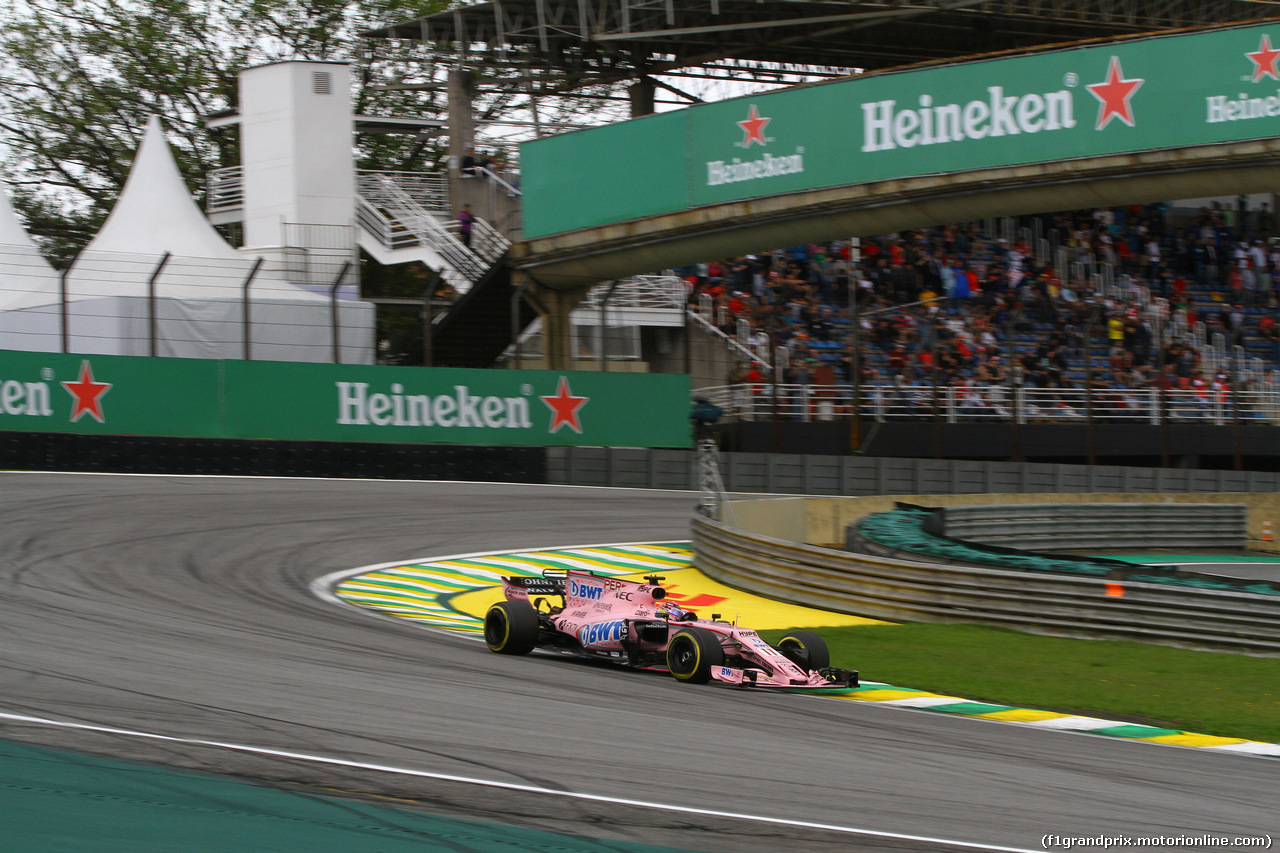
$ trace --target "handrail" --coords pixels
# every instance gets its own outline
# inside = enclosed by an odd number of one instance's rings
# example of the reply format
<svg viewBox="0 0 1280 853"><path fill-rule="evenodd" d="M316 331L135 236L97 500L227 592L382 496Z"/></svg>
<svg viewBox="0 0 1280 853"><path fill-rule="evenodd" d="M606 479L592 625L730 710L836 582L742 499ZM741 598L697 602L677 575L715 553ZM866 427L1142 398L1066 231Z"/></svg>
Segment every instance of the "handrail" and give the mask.
<svg viewBox="0 0 1280 853"><path fill-rule="evenodd" d="M356 175L357 192L363 192L374 189L381 180L390 180L412 197L419 206L427 210L444 213L451 212L447 177L443 173L395 171L357 170ZM206 175L206 211L210 213L239 209L243 206L243 167L238 165L210 170Z"/></svg>
<svg viewBox="0 0 1280 853"><path fill-rule="evenodd" d="M360 194L371 202L382 202L401 224L417 236L423 244L435 250L449 266L464 274L472 283L482 277L486 271L488 265L448 230L435 215L426 210L392 180L383 175L376 179L377 194L371 195Z"/></svg>
<svg viewBox="0 0 1280 853"><path fill-rule="evenodd" d="M489 180L497 184L506 189L509 195L514 198L519 198L523 196L521 190L511 184L504 179L497 173L486 167L480 166L476 166L473 171L477 174L483 174Z"/></svg>
<svg viewBox="0 0 1280 853"><path fill-rule="evenodd" d="M397 220L391 220L379 209L362 196L357 196L356 217L358 224L375 237L387 250L403 249L423 244L421 238ZM446 263L440 270L441 276L455 291L462 293L468 290L472 282L465 274L451 267Z"/></svg>
<svg viewBox="0 0 1280 853"><path fill-rule="evenodd" d="M472 232L471 251L489 263L492 263L506 253L512 243L486 221L478 217L474 217L472 223ZM451 220L446 226L451 233L460 229L461 225L458 220Z"/></svg>
<svg viewBox="0 0 1280 853"><path fill-rule="evenodd" d="M739 354L750 362L756 362L762 364L767 370L772 371L772 364L765 358L753 352L733 338L727 335L707 320L698 312L691 310L687 310L687 316L700 324L704 329L721 338L728 348ZM714 391L720 389L699 389Z"/></svg>
<svg viewBox="0 0 1280 853"><path fill-rule="evenodd" d="M212 170L206 174L206 211L210 213L243 208L243 173L240 165Z"/></svg>
<svg viewBox="0 0 1280 853"><path fill-rule="evenodd" d="M684 281L675 275L639 275L617 282L615 287L608 283L592 287L578 307L584 309L598 308L606 293L613 289L608 303L610 309L629 308L684 310L686 285Z"/></svg>
<svg viewBox="0 0 1280 853"><path fill-rule="evenodd" d="M980 422L1034 422L1083 423L1091 416L1097 422L1150 424L1195 422L1225 425L1239 421L1243 424L1280 424L1280 390L1264 387L1232 393L1224 389L1103 389L1092 392L1079 388L1040 388L1000 385L938 386L936 396L932 385L867 384L860 386L858 416L879 422L936 418L949 423ZM849 385L766 383L706 387L699 390L724 409L724 419L753 419L762 411L757 401L778 397L778 416L806 420L852 418L854 389ZM714 329L703 317L700 321Z"/></svg>
<svg viewBox="0 0 1280 853"><path fill-rule="evenodd" d="M381 180L390 180L410 196L423 208L435 212L448 214L451 210L448 179L443 173L432 172L385 171L377 170L360 170L355 174L358 191L363 192L367 189L375 190Z"/></svg>

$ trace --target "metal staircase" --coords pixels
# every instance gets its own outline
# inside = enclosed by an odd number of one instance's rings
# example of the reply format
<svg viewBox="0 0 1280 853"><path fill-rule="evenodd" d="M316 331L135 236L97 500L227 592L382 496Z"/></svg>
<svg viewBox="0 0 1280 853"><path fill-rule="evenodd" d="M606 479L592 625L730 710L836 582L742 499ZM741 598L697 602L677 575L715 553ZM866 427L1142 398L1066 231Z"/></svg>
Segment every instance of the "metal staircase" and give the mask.
<svg viewBox="0 0 1280 853"><path fill-rule="evenodd" d="M432 343L433 365L444 366L483 368L492 367L513 340L513 331L518 335L537 319L537 314L527 301L521 299L513 305L514 290L511 281L511 265L503 258L491 266L486 274L434 324Z"/></svg>
<svg viewBox="0 0 1280 853"><path fill-rule="evenodd" d="M357 180L357 220L362 232L361 245L381 263L391 264L417 260L434 269L460 294L468 292L474 283L482 279L493 263L504 255L509 245L506 238L482 220L474 220L470 249L458 236L459 224L430 209L401 183L387 173L362 173Z"/></svg>
<svg viewBox="0 0 1280 853"><path fill-rule="evenodd" d="M505 254L511 242L482 219L474 219L469 248L460 238L458 221L449 218L448 201L428 188L405 180L404 174L362 173L357 178L357 220L360 226L361 246L383 265L417 260L438 271L460 297L447 311L434 318L431 342L432 362L435 366L491 367L511 339L511 269ZM516 307L521 330L537 317L531 307L523 304Z"/></svg>

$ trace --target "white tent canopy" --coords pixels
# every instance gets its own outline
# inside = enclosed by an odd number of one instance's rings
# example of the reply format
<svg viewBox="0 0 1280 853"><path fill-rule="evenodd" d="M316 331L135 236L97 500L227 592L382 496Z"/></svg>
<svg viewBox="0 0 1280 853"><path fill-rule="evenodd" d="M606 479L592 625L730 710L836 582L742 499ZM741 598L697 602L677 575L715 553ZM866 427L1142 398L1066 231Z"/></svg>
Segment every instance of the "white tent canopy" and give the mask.
<svg viewBox="0 0 1280 853"><path fill-rule="evenodd" d="M250 280L255 263L224 241L195 204L182 179L158 119L151 118L123 191L105 224L82 253L67 276L67 320L70 352L130 355L150 355L153 335L155 355L200 358L244 358L246 334L255 360L333 361L333 319L338 318L342 363L372 363L374 310L369 303L328 298L293 286L277 272L261 271ZM61 348L60 277L43 261L6 202L0 206L0 250L6 282L0 292L0 348L48 351ZM28 258L30 269L17 261Z"/></svg>
<svg viewBox="0 0 1280 853"><path fill-rule="evenodd" d="M17 218L4 187L0 183L0 348L31 351L57 351L60 347L59 275L43 257Z"/></svg>

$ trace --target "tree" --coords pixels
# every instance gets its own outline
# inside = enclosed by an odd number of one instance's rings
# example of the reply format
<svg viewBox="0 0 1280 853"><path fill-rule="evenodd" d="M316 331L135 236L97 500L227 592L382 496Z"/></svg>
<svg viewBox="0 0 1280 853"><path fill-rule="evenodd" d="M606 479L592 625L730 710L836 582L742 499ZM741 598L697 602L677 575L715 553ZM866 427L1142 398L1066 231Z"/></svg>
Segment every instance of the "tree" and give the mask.
<svg viewBox="0 0 1280 853"><path fill-rule="evenodd" d="M357 37L360 31L442 9L446 0L365 0L252 0L248 3L190 0L29 0L0 13L0 130L6 148L0 161L20 216L54 263L63 263L99 229L126 179L134 150L150 115L161 115L185 179L201 196L207 171L240 162L235 128L207 131L202 118L236 106L236 72L245 66L283 58L352 61L358 114L434 115L443 111L442 93L393 89L408 69L403 47L391 43L374 50ZM414 169L433 164L440 156L439 147L412 137L361 137L362 168Z"/></svg>

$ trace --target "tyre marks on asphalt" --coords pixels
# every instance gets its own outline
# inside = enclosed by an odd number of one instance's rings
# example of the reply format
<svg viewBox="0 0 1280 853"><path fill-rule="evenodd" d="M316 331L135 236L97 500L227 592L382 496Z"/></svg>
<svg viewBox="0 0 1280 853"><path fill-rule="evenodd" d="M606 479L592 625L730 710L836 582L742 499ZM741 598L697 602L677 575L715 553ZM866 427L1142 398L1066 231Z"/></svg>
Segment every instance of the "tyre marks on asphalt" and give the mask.
<svg viewBox="0 0 1280 853"><path fill-rule="evenodd" d="M539 576L546 570L584 569L611 576L689 568L693 556L687 545L669 544L603 546L466 556L383 567L357 574L338 583L332 592L342 600L435 628L475 635L483 634L483 609L477 614L473 608L462 609L453 602L464 594L476 591L492 592L500 588L502 576Z"/></svg>
<svg viewBox="0 0 1280 853"><path fill-rule="evenodd" d="M535 576L549 570L585 569L607 576L631 576L637 579L647 574L664 574L671 599L706 618L715 610L758 629L883 623L873 620L776 602L722 586L694 569L690 543L645 543L469 555L380 566L351 572L334 586L331 593L343 601L438 629L478 636L483 634L483 615L490 604L500 598L501 576ZM825 697L1057 730L1093 734L1129 740L1280 758L1280 745L1040 710L985 703L875 682L864 682L860 688L823 691Z"/></svg>

